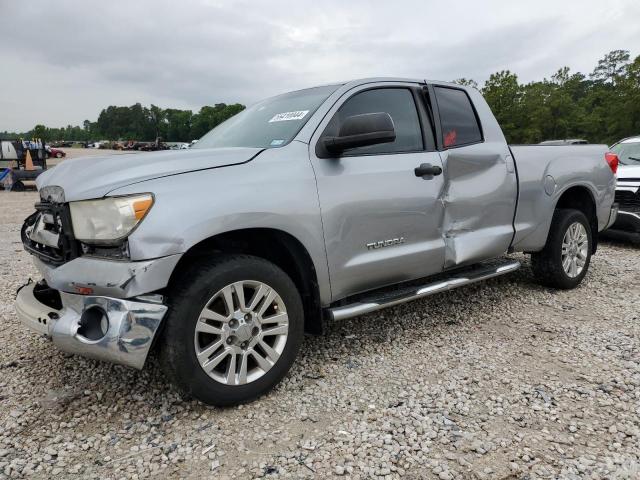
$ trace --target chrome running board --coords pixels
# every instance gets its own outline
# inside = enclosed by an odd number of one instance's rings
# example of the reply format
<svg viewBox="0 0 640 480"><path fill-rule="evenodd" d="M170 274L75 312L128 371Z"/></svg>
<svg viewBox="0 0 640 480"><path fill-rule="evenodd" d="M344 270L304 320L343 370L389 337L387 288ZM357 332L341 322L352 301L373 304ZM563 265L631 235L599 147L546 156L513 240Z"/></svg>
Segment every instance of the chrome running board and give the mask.
<svg viewBox="0 0 640 480"><path fill-rule="evenodd" d="M468 270L452 272L450 276L425 285L408 287L402 289L386 290L382 292L360 295L358 300L350 304L328 308L331 320L341 320L368 313L385 308L397 305L467 285L477 282L513 272L521 266L519 261L509 261L487 267L481 266Z"/></svg>

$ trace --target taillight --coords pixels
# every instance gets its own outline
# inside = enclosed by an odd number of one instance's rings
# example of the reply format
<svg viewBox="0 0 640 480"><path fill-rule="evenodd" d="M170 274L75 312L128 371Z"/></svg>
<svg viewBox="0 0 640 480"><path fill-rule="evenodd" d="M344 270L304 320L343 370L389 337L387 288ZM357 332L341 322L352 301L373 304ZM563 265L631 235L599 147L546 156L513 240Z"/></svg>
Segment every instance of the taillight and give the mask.
<svg viewBox="0 0 640 480"><path fill-rule="evenodd" d="M605 159L607 162L613 173L616 174L618 169L619 159L617 154L611 152L607 152L605 155Z"/></svg>

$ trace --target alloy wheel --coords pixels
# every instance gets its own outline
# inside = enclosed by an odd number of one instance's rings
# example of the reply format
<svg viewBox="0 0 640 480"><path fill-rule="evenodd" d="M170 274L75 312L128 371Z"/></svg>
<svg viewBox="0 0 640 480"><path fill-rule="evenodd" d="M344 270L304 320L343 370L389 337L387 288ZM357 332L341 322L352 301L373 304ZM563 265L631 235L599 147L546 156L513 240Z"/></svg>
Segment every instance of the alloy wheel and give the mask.
<svg viewBox="0 0 640 480"><path fill-rule="evenodd" d="M213 379L225 385L242 385L253 382L263 376L276 364L286 345L289 328L286 306L278 293L267 284L257 281L246 280L227 285L210 298L200 313L194 332L195 353L200 367Z"/></svg>
<svg viewBox="0 0 640 480"><path fill-rule="evenodd" d="M581 274L584 268L588 255L588 236L585 227L579 222L574 222L569 227L565 233L562 243L562 253L561 258L564 271L570 278L574 278Z"/></svg>

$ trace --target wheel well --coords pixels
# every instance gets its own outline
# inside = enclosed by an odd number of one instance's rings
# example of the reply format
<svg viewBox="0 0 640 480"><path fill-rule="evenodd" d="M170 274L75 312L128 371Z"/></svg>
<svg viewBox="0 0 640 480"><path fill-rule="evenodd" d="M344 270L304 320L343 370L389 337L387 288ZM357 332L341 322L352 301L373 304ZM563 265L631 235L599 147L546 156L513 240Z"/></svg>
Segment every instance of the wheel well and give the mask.
<svg viewBox="0 0 640 480"><path fill-rule="evenodd" d="M568 189L562 194L557 203L556 208L571 208L583 212L589 221L592 233L592 253L596 252L598 240L598 224L597 215L594 198L588 188L580 186L576 186Z"/></svg>
<svg viewBox="0 0 640 480"><path fill-rule="evenodd" d="M305 332L313 334L321 334L323 330L323 319L316 272L310 256L308 252L301 242L291 235L280 230L264 228L253 228L232 231L217 235L202 241L191 248L185 253L176 266L169 282L170 286L180 272L201 260L203 256L209 256L213 254L236 254L240 253L257 256L272 262L288 274L298 289L302 298L305 316Z"/></svg>

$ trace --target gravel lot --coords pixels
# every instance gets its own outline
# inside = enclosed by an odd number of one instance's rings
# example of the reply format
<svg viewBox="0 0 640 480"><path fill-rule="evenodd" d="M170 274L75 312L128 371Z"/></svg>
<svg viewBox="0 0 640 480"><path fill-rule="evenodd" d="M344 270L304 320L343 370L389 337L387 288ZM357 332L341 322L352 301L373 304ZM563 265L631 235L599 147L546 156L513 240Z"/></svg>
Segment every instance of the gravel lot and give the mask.
<svg viewBox="0 0 640 480"><path fill-rule="evenodd" d="M181 397L167 384L153 357L142 372L59 353L48 341L22 329L12 308L15 289L36 272L18 240L20 223L32 210L35 192L0 194L0 478L44 477L73 478L253 478L260 477L309 478L346 477L355 478L574 478L640 479L640 248L622 243L603 243L581 288L558 293L534 285L528 263L516 274L330 326L327 336L306 338L299 361L284 382L266 397L246 406L220 410Z"/></svg>

